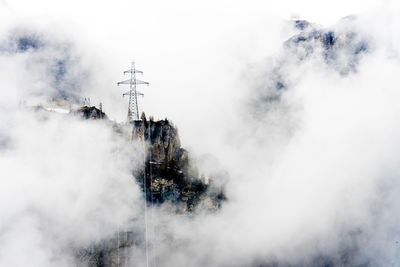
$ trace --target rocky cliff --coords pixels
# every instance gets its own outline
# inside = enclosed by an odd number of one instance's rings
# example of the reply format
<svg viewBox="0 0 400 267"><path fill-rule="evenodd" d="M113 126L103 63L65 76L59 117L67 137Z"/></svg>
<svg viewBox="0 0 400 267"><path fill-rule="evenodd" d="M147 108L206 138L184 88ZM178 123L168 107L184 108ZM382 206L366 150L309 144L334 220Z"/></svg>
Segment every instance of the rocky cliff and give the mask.
<svg viewBox="0 0 400 267"><path fill-rule="evenodd" d="M136 176L144 189L143 182L143 176L146 182L147 200L159 204L169 201L173 203L178 212L192 212L200 202L208 203L208 209L215 210L219 208L224 197L222 188L210 188L210 183L205 181L205 178L200 175L196 167L191 162L188 152L181 147L177 129L167 120L156 121L143 119L143 120L133 122L132 135L135 139L146 142L147 146L147 152L145 166Z"/></svg>
<svg viewBox="0 0 400 267"><path fill-rule="evenodd" d="M83 106L74 111L75 114L80 114L83 118L88 119L107 119L107 117L105 113L100 109L99 109L94 106L88 107L90 106Z"/></svg>
<svg viewBox="0 0 400 267"><path fill-rule="evenodd" d="M212 181L212 177L208 177L207 181L202 177L190 158L188 151L181 146L177 128L166 119L157 121L147 120L143 115L141 120L134 121L128 125L114 125L117 132L123 133L122 128L128 127L131 140L141 143L146 147L146 154L143 166L136 171L133 175L145 194L148 205L159 206L164 203L169 202L170 213L185 214L190 214L199 209L203 211L214 212L218 210L226 198L221 187L217 187ZM101 241L89 248L79 249L76 254L80 262L88 266L125 266L129 260L133 247L143 245L144 240L143 233L143 221L135 225L127 226L124 231L117 233L114 238ZM94 107L81 107L76 112L86 119L107 119L106 115Z"/></svg>
<svg viewBox="0 0 400 267"><path fill-rule="evenodd" d="M146 148L146 158L144 162L143 167L133 174L141 188L146 191L147 200L153 204L157 205L167 202L171 202L178 213L187 212L193 212L200 202L207 203L205 204L210 211L219 209L222 202L225 198L221 187L216 187L212 182L212 177L207 177L207 183L204 176L200 175L197 168L190 158L188 151L182 148L177 128L167 119L163 120L155 121L153 119L147 120L143 113L141 120L137 120L132 122L128 125L131 141L143 142ZM96 107L83 106L75 110L72 114L77 114L81 116L85 119L107 119L106 114ZM114 125L116 130L121 133L127 125ZM206 207L202 204L202 208Z"/></svg>

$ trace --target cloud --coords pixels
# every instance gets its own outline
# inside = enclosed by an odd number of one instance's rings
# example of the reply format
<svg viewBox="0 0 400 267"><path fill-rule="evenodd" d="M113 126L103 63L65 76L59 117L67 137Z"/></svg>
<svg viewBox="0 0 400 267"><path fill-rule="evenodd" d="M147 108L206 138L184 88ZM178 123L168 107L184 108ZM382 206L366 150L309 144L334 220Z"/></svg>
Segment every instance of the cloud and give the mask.
<svg viewBox="0 0 400 267"><path fill-rule="evenodd" d="M231 177L225 191L229 199L218 213L184 217L168 214L163 207L154 210L154 231L150 239L158 266L248 266L276 263L285 266L303 266L331 264L386 266L397 263L398 215L398 122L399 47L397 3L341 1L327 5L314 1L297 2L285 1L282 5L262 4L259 0L248 3L208 1L191 5L183 1L98 3L94 13L92 3L67 2L59 4L43 1L33 3L14 1L9 8L17 14L2 35L7 41L9 29L32 22L26 37L38 32L41 38L16 39L15 47L1 56L2 74L0 139L2 146L1 163L7 179L2 178L1 237L7 249L0 257L4 265L24 260L14 257L25 251L36 265L71 265L73 258L66 247L84 245L109 235L133 214L138 214L139 191L130 180L135 150L129 150L105 125L60 117L54 114L43 120L28 112L18 111L18 102L31 92L47 95L58 90L47 74L57 80L57 60L64 58L73 59L66 69L72 73L61 84L67 88L78 83L79 95L104 102L104 111L121 121L125 115L125 107L115 83L134 57L151 84L142 103L147 114L170 118L178 125L183 142L197 154L210 152ZM325 24L323 35L329 37L329 32L357 32L355 37L328 55L323 43L314 39L304 43L314 49L310 55L299 46L284 48L283 42L298 32L284 21L295 12L300 12L302 18ZM339 18L356 12L361 14L352 22L345 20L333 25ZM59 49L66 43L68 50Z"/></svg>
<svg viewBox="0 0 400 267"><path fill-rule="evenodd" d="M399 141L395 138L399 135L398 118L398 80L399 62L389 42L382 42L382 35L366 29L364 25L386 25L374 16L360 17L348 30L355 31L367 40L369 49L360 54L350 41L342 50L338 41L337 57L327 60L323 41L313 42L312 47L316 52L301 60L292 60L299 53L285 50L278 57L252 67L256 85L241 110L248 112L237 116L228 128L224 123L227 138L211 150L218 155L229 171L231 179L227 188L228 201L219 214L186 220L176 219L175 223L168 223L178 249L169 243L161 251L163 266L177 265L206 266L255 266L274 263L284 266L358 265L383 266L398 263L397 251L398 227L395 222L398 201L395 196L399 186L397 162ZM254 115L254 105L263 105L263 112ZM352 72L342 72L341 67L352 63ZM277 86L277 77L285 79L285 87ZM325 31L340 31L344 27L340 24ZM208 129L219 129L216 124Z"/></svg>
<svg viewBox="0 0 400 267"><path fill-rule="evenodd" d="M85 56L68 34L59 33L46 26L28 25L24 22L12 20L7 27L2 25L0 41L1 88L0 93L0 162L1 176L0 238L1 246L0 265L9 266L71 266L79 263L76 257L77 251L88 248L126 228L129 222L142 214L142 198L133 174L143 158L143 148L128 142L128 138L116 133L113 123L108 121L84 121L78 116L56 112L80 104L93 88L93 82L90 55Z"/></svg>
<svg viewBox="0 0 400 267"><path fill-rule="evenodd" d="M3 144L0 150L1 185L0 224L0 240L1 246L0 265L9 266L70 266L76 264L76 250L89 247L102 240L113 237L116 232L126 227L129 221L141 214L141 195L132 173L141 161L142 150L129 142L122 136L117 135L107 123L96 121L83 121L78 117L46 111L36 111L32 108L23 108L10 111L2 116L7 117L7 124L2 123L1 132Z"/></svg>

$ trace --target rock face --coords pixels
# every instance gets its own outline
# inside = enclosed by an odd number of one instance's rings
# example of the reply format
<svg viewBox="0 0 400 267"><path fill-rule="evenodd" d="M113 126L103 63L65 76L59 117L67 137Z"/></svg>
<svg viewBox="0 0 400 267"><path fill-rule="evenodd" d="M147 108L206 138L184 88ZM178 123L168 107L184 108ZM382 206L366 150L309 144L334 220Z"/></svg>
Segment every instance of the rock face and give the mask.
<svg viewBox="0 0 400 267"><path fill-rule="evenodd" d="M94 106L88 107L90 106L83 106L74 111L76 114L80 114L83 118L88 119L107 119L107 117L105 113L101 110L97 108Z"/></svg>
<svg viewBox="0 0 400 267"><path fill-rule="evenodd" d="M359 34L356 28L352 24L352 18L345 18L339 23L337 27L329 28L321 28L313 24L306 21L295 21L295 28L300 30L300 32L287 40L284 44L284 49L292 56L302 61L312 56L322 56L326 64L334 66L335 70L344 75L355 71L359 60L363 53L367 53L371 49L371 45L368 41L368 38Z"/></svg>
<svg viewBox="0 0 400 267"><path fill-rule="evenodd" d="M316 24L303 20L299 20L291 21L290 26L296 33L285 41L277 55L270 59L263 61L249 80L255 81L253 86L254 90L253 96L248 104L256 123L262 119L267 112L281 108L286 109L284 101L281 101L286 93L300 81L301 77L291 74L300 69L300 70L310 62L330 71L335 72L342 76L348 76L357 72L360 60L366 55L372 52L374 48L373 42L366 32L359 30L356 17L345 17L335 25L326 28ZM262 68L264 71L257 71Z"/></svg>
<svg viewBox="0 0 400 267"><path fill-rule="evenodd" d="M146 158L142 169L138 170L134 175L142 189L146 191L147 201L157 205L161 204L167 201L171 202L177 208L176 212L192 212L200 202L208 203L209 210L218 210L225 197L221 189L214 186L210 186L210 181L205 182L205 178L200 175L196 167L190 161L188 151L181 147L179 136L176 127L166 119L157 121L152 119L148 120L142 114L142 120L137 120L130 123L131 131L130 133L132 141L142 142L146 147ZM81 116L85 119L108 119L106 114L94 106L81 106L72 113L77 114ZM118 131L119 127L114 127ZM146 180L146 184L142 183Z"/></svg>
<svg viewBox="0 0 400 267"><path fill-rule="evenodd" d="M167 120L154 121L144 119L132 122L131 139L144 143L147 152L143 168L134 173L137 182L146 193L146 198L148 205L160 205L167 202L171 203L171 213L184 214L194 213L198 208L212 212L218 210L225 198L222 188L214 186L212 182L206 182L204 177L200 176L196 167L191 164L188 151L182 149L177 129ZM131 254L135 247L144 244L142 226L131 226L128 230L120 232L113 238L98 243L89 248L79 250L76 257L87 266L127 266ZM98 113L93 113L93 109L84 108L82 111L86 118L98 119Z"/></svg>
<svg viewBox="0 0 400 267"><path fill-rule="evenodd" d="M177 129L167 120L153 121L142 120L133 122L132 137L147 143L147 155L144 169L137 174L138 179L144 189L143 178L145 176L147 200L153 203L160 204L166 201L172 202L177 209L176 212L189 212L194 211L195 207L201 202L206 202L211 204L210 209L218 209L224 197L221 189L208 190L211 184L205 182L205 178L200 176L195 166L190 163L189 154L186 150L181 147Z"/></svg>

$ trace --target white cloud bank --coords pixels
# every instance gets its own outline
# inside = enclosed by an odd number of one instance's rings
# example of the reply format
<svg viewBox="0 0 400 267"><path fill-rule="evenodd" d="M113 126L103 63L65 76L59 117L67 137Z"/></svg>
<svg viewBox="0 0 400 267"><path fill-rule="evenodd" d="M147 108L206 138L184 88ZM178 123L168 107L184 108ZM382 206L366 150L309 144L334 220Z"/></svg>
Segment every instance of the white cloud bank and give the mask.
<svg viewBox="0 0 400 267"><path fill-rule="evenodd" d="M83 87L83 93L104 102L112 117L122 119L125 114L118 89L114 85L123 69L134 55L152 85L146 93L144 108L160 117L168 116L179 126L183 143L190 145L196 153L213 153L232 176L226 191L229 199L219 213L188 219L155 213L160 222L155 241L158 266L250 266L267 262L278 262L282 265L309 266L323 260L350 265L390 266L398 264L399 234L399 139L399 32L398 5L394 2L337 1L325 6L319 1L287 1L279 5L257 1L242 3L226 1L191 4L180 1L165 3L160 2L66 3L12 1L4 11L10 17L3 29L3 37L11 26L31 24L57 36L65 35L76 43L79 57L89 73L90 88ZM119 150L129 154L107 129L98 124L53 118L48 121L41 121L15 111L22 92L17 82L19 68L15 56L11 61L3 56L3 65L7 75L2 74L2 120L0 137L12 145L2 150L1 164L7 175L2 175L1 239L7 249L0 254L0 261L11 263L22 253L26 260L40 266L51 264L53 259L62 259L60 264L69 265L68 257L57 257L57 250L74 242L81 244L98 238L96 229L113 229L127 218L130 210L138 210L125 203L137 203L138 189L129 183L131 164L126 158L110 151ZM300 64L289 61L279 69L290 86L282 95L281 100L266 111L256 121L251 119L253 108L245 104L260 97L271 81L272 73L268 71L279 59L280 46L290 35L282 30L285 19L294 13L328 26L341 17L353 13L362 13L354 26L361 35L369 38L372 50L360 56L356 71L343 76L317 55ZM55 246L42 245L50 234ZM35 81L34 86L40 92L43 87ZM47 224L56 226L43 231ZM56 25L49 26L49 21L57 21ZM79 146L78 152L71 144Z"/></svg>

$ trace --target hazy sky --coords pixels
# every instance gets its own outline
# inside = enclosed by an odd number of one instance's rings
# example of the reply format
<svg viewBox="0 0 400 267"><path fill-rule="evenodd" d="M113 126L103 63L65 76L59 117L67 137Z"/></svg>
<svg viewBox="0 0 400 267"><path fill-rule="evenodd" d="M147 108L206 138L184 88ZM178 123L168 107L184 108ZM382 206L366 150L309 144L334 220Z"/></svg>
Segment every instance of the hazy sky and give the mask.
<svg viewBox="0 0 400 267"><path fill-rule="evenodd" d="M260 61L276 52L289 33L282 30L283 21L295 16L327 26L331 25L344 16L372 11L384 5L385 1L320 1L314 0L294 1L154 1L25 1L14 0L4 2L2 10L2 26L22 24L45 29L46 34L61 35L77 44L78 49L85 57L94 74L96 82L88 95L94 103L103 102L104 109L110 117L119 120L125 119L128 99L122 100L121 94L127 90L115 86L116 82L123 79L122 71L129 68L131 59L136 60L138 68L144 71L143 79L150 82L151 86L140 89L146 96L139 100L142 109L158 118L168 117L178 125L183 134L182 139L187 139L187 145L193 145L198 141L188 139L196 133L204 131L204 126L210 120L236 116L234 100L239 100L246 91L241 79L249 64Z"/></svg>
<svg viewBox="0 0 400 267"><path fill-rule="evenodd" d="M350 262L364 264L366 259L379 266L398 265L399 215L399 180L400 136L399 117L400 25L399 4L395 1L87 1L1 1L0 22L1 45L7 44L10 32L16 29L41 35L48 45L42 52L1 53L0 144L10 144L0 151L0 165L5 172L0 183L0 238L9 250L0 254L0 263L14 263L21 242L26 244L21 251L31 251L37 266L52 265L54 257L67 266L71 259L59 256L53 248L66 247L80 235L79 246L96 239L96 233L116 228L132 214L138 214L139 189L128 181L140 151L112 135L106 125L50 116L45 122L28 112L18 111L18 103L32 95L40 103L39 93L50 93L57 89L43 70L53 59L69 58L71 81L79 81L83 96L91 97L93 105L103 101L103 110L112 118L121 121L126 117L127 100L120 95L127 90L116 86L133 58L151 86L139 89L146 95L139 103L147 114L160 118L168 117L178 126L183 146L190 148L192 155L213 154L217 165L231 174L226 190L229 200L218 214L199 216L192 220L160 214L159 219L167 231L160 233L159 254L167 266L242 266L256 260L306 264L321 253L339 259L347 249L356 251ZM349 63L353 55L344 47L334 60L326 62L318 42L313 44L316 53L303 62L295 61L301 50L283 50L282 43L296 32L287 22L293 16L308 20L333 30L358 33L357 38L368 43L368 50ZM280 74L289 86L278 103L260 103L267 109L255 120L249 119L255 110L250 101L274 94L272 86ZM354 22L338 22L343 16L360 15ZM166 236L172 236L178 249L161 240ZM351 68L353 63L356 68L345 75L340 70ZM47 239L54 243L41 249ZM60 215L60 206L69 212ZM205 166L200 172L213 172ZM82 153L76 153L76 145L82 149ZM118 220L110 220L109 213ZM101 165L105 172L97 171Z"/></svg>
<svg viewBox="0 0 400 267"><path fill-rule="evenodd" d="M129 67L132 59L136 60L138 68L144 71L143 79L150 82L152 86L141 89L145 94L145 98L140 100L140 104L147 113L162 118L167 116L178 124L183 131L198 130L192 121L207 121L214 113L221 113L225 116L230 116L232 107L227 107L224 100L241 97L236 90L243 91L238 83L248 64L259 61L275 52L289 35L282 31L281 23L294 15L327 26L333 24L343 16L371 11L382 6L384 2L371 0L363 1L253 1L86 1L23 1L15 0L4 2L2 10L2 26L19 23L35 27L44 27L48 33L52 31L65 36L78 44L78 49L83 51L96 67L93 71L98 73L94 76L98 81L97 87L90 96L95 102L104 101L104 108L111 117L120 120L125 118L127 100L123 101L120 96L124 89L115 86L116 82L122 79L122 71Z"/></svg>

